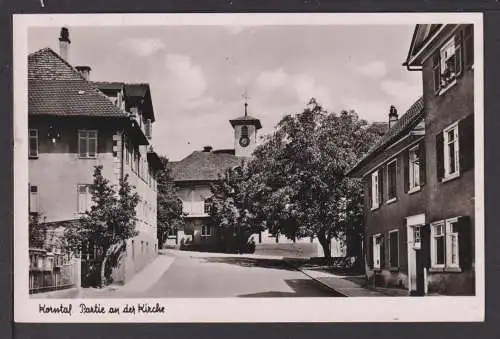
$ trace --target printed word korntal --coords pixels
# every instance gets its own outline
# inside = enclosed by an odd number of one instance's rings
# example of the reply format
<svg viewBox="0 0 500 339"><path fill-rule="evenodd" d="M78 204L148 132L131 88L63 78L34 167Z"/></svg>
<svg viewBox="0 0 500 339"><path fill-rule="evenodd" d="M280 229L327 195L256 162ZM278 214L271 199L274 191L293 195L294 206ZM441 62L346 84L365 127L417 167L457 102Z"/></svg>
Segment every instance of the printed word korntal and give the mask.
<svg viewBox="0 0 500 339"><path fill-rule="evenodd" d="M43 304L39 304L39 313L63 314L67 314L71 316L72 308L72 304L66 304L68 305L61 304L57 306Z"/></svg>

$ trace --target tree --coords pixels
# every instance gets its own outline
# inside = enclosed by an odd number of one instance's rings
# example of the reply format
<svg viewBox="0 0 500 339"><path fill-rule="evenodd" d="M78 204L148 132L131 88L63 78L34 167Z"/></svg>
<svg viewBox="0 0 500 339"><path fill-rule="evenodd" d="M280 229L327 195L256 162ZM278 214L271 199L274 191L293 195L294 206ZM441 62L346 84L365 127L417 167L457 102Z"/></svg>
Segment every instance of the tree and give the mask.
<svg viewBox="0 0 500 339"><path fill-rule="evenodd" d="M212 195L208 200L210 207L211 226L216 229L216 233L222 245L226 251L235 252L239 252L246 251L248 238L250 234L262 231L262 226L258 215L254 214L253 202L250 196L252 182L250 180L250 171L243 160L241 165L233 168L228 168L223 174L219 175L219 179L210 185Z"/></svg>
<svg viewBox="0 0 500 339"><path fill-rule="evenodd" d="M168 166L168 159L164 157L160 157L164 166L164 170L160 171L157 178L158 185L157 202L157 214L158 238L161 249L169 233L174 232L181 228L184 223L182 208L182 203L177 196L170 166Z"/></svg>
<svg viewBox="0 0 500 339"><path fill-rule="evenodd" d="M271 232L284 234L291 239L304 236L317 237L323 249L325 258L331 258L330 242L332 238L352 236L353 228L356 233L362 232L362 194L361 183L356 179L347 178L345 174L368 150L375 142L380 135L368 129L367 121L359 119L355 111L343 111L339 114L328 113L312 98L307 107L299 114L285 116L278 124L274 132L264 139L264 143L255 150L253 159L248 163L250 190L248 195L254 203L254 214L264 219Z"/></svg>
<svg viewBox="0 0 500 339"><path fill-rule="evenodd" d="M139 196L130 185L126 175L120 178L118 190L102 175L102 166L96 166L93 174L94 180L90 188L92 200L92 207L81 216L79 225L75 228L71 227L66 230L66 237L73 247L94 249L97 254L96 260L100 263L100 278L101 284L111 282L111 271L118 264L121 254L126 250L126 240L137 235L136 226L136 207L140 200Z"/></svg>
<svg viewBox="0 0 500 339"><path fill-rule="evenodd" d="M29 215L29 248L45 248L45 243L47 228L45 225L40 223L40 216L37 212Z"/></svg>

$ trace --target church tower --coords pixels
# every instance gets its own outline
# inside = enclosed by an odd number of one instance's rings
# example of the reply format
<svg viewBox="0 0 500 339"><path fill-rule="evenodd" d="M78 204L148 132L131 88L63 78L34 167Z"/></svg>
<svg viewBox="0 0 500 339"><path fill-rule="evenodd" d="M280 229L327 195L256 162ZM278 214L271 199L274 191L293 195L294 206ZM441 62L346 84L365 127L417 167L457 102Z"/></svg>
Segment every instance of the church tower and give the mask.
<svg viewBox="0 0 500 339"><path fill-rule="evenodd" d="M250 157L255 149L257 142L257 131L262 128L260 120L249 115L248 116L247 110L248 104L245 100L245 115L229 121L234 129L235 155L239 157Z"/></svg>

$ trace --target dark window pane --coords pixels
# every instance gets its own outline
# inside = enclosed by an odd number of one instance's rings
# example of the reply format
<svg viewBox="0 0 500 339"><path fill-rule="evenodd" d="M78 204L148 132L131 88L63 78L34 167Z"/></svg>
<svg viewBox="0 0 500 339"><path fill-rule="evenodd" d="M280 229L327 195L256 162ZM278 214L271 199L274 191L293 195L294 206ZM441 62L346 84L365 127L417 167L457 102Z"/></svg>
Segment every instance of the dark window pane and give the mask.
<svg viewBox="0 0 500 339"><path fill-rule="evenodd" d="M441 265L443 265L445 261L445 253L444 248L445 244L445 240L444 236L439 236L441 237L436 238L436 256L437 254L436 260L436 264Z"/></svg>
<svg viewBox="0 0 500 339"><path fill-rule="evenodd" d="M392 232L394 233L390 233L390 266L393 267L397 267L398 265L398 232Z"/></svg>

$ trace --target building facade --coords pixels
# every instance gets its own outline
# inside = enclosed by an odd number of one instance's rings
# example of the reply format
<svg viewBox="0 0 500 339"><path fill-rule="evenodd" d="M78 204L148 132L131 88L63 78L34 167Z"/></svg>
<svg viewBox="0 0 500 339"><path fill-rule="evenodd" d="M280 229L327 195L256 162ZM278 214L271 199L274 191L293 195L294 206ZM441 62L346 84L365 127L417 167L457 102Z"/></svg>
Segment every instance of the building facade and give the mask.
<svg viewBox="0 0 500 339"><path fill-rule="evenodd" d="M400 119L390 119L390 129L377 145L349 172L350 176L363 178L365 189L365 238L366 276L378 285L407 288L410 294L429 294L474 295L474 142L473 25L417 25L405 65L411 70L422 71L423 95Z"/></svg>
<svg viewBox="0 0 500 339"><path fill-rule="evenodd" d="M126 253L113 273L114 282L125 282L136 272L145 266L157 253L156 204L156 173L161 167L161 162L151 146L151 132L154 115L148 86L144 84L121 84L121 91L112 92L99 83L89 82L90 67L72 67L64 57L69 54L70 43L68 30L62 28L60 40L60 55L48 48L30 54L28 58L29 138L29 180L30 212L38 214L41 222L45 223L52 233L61 233L68 224L75 224L92 203L89 187L92 183L95 166L102 165L104 175L112 185L118 185L121 176L128 175L129 181L139 195L141 200L137 207L137 229L140 235L128 241Z"/></svg>

